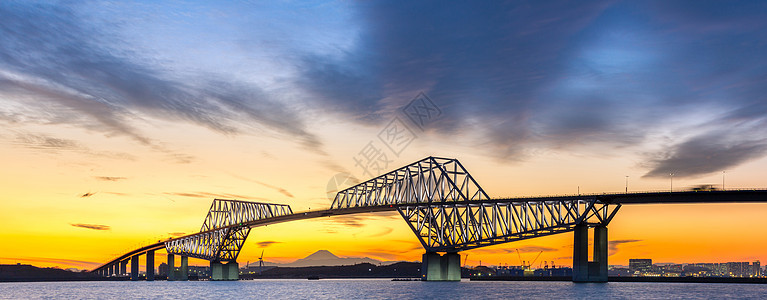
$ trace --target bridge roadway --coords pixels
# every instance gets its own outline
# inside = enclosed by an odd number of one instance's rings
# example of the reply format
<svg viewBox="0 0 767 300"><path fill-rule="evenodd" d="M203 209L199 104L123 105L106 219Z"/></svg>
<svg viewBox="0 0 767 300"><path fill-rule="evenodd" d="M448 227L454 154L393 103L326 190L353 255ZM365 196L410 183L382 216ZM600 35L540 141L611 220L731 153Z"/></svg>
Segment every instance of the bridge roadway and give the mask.
<svg viewBox="0 0 767 300"><path fill-rule="evenodd" d="M672 204L704 204L727 203L767 203L767 190L753 189L755 190L726 190L704 191L658 192L603 194L591 194L556 196L524 197L514 198L499 198L487 200L456 201L442 202L444 204L467 204L478 205L484 203L546 202L555 201L570 201L596 197L601 202L610 204L633 205ZM166 248L164 243L230 227L257 227L286 222L317 218L354 214L395 211L401 206L411 206L415 204L393 204L388 205L307 211L269 218L261 219L200 232L165 240L136 249L113 259L93 270L98 270L118 263L141 253ZM427 205L422 202L416 205Z"/></svg>

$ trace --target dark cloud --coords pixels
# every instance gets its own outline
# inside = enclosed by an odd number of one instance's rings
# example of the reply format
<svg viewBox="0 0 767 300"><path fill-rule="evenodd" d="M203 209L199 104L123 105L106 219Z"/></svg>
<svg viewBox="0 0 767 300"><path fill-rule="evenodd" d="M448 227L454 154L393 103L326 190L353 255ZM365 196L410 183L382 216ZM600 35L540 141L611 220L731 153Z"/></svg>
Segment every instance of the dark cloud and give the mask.
<svg viewBox="0 0 767 300"><path fill-rule="evenodd" d="M95 178L99 180L106 181L118 181L127 179L126 177L122 177L106 176L96 176Z"/></svg>
<svg viewBox="0 0 767 300"><path fill-rule="evenodd" d="M704 5L684 1L668 4L661 2L567 1L529 1L469 3L371 1L355 5L363 32L355 47L340 57L309 56L299 64L304 71L297 84L332 111L341 111L362 122L386 122L384 116L405 104L420 91L425 91L441 108L445 116L427 126L429 134L465 133L493 155L508 160L521 160L530 154L551 149L585 150L602 153L643 143L658 143L647 138L679 119L694 119L711 126L688 128L674 133L681 137L711 133L731 124L714 122L719 118L710 114L711 110L732 111L728 119L743 122L760 121L767 113L763 95L767 93L767 44L756 42L767 39L767 19L761 17L767 10L759 1L738 4L711 2ZM727 156L721 166L731 166L764 155L760 143L753 144L754 129L731 133L732 144L708 150ZM655 160L651 176L671 165L697 158L682 146L678 154ZM684 169L689 174L707 172L707 168L697 169Z"/></svg>
<svg viewBox="0 0 767 300"><path fill-rule="evenodd" d="M521 160L533 154L550 150L582 151L597 154L662 142L653 138L670 130L671 148L650 155L648 176L653 177L677 167L683 176L702 175L714 168L731 167L765 155L764 142L753 137L765 134L757 128L765 127L767 83L767 35L767 7L759 1L725 2L573 1L559 0L468 3L371 1L349 4L358 33L349 47L326 55L290 50L286 54L298 74L282 82L296 89L303 105L365 123L382 125L421 90L427 93L441 109L444 116L427 124L425 134L446 137L457 136L503 160ZM298 109L280 101L282 94L217 74L178 74L163 68L163 62L127 50L119 34L93 20L75 5L59 6L4 1L0 7L0 91L14 101L29 100L30 111L0 111L0 119L10 124L34 120L46 124L73 124L111 136L122 135L160 151L171 152L131 125L143 116L190 122L226 135L263 130L292 138L303 147L325 156L321 140L313 134ZM728 132L728 142L705 146L705 154L697 151L702 139L724 131L735 125L743 130ZM721 158L723 162L711 167L694 166L701 155ZM186 164L194 158L170 153L170 159ZM681 121L702 126L670 128ZM332 162L323 162L329 169L342 170ZM274 187L280 193L292 197L286 190Z"/></svg>
<svg viewBox="0 0 767 300"><path fill-rule="evenodd" d="M678 145L672 146L670 150L651 160L653 168L642 177L669 177L672 172L675 177L694 177L722 171L726 169L764 156L767 152L767 138L760 136L755 139L746 138L734 139L728 136L728 132L720 132L716 134L706 134L694 137Z"/></svg>
<svg viewBox="0 0 767 300"><path fill-rule="evenodd" d="M261 241L256 243L260 248L265 248L270 246L271 245L279 243L283 243L282 242L274 241Z"/></svg>
<svg viewBox="0 0 767 300"><path fill-rule="evenodd" d="M91 193L92 192L89 192L85 193L79 196L82 198L90 197L96 194L95 192Z"/></svg>
<svg viewBox="0 0 767 300"><path fill-rule="evenodd" d="M107 225L89 224L81 224L78 223L74 224L70 224L71 226L76 227L88 229L97 230L101 231L104 230L109 230L112 228L111 227Z"/></svg>
<svg viewBox="0 0 767 300"><path fill-rule="evenodd" d="M635 243L642 242L642 240L634 239L628 239L624 240L617 240L609 241L608 246L608 255L611 256L617 253L618 251L618 246L629 243Z"/></svg>
<svg viewBox="0 0 767 300"><path fill-rule="evenodd" d="M127 136L140 143L162 151L168 151L131 125L131 121L139 118L141 113L164 119L189 121L226 134L239 133L254 124L294 138L308 149L322 154L321 141L307 130L303 121L296 112L255 86L206 74L204 79L182 80L167 75L156 63L149 63L137 53L117 49L126 42L121 40L105 26L96 26L94 19L80 13L75 6L56 6L18 2L4 3L0 7L0 13L4 20L0 26L0 71L0 83L3 93L18 98L33 97L40 103L42 122L74 124L113 135ZM188 159L175 157L180 162L188 162Z"/></svg>

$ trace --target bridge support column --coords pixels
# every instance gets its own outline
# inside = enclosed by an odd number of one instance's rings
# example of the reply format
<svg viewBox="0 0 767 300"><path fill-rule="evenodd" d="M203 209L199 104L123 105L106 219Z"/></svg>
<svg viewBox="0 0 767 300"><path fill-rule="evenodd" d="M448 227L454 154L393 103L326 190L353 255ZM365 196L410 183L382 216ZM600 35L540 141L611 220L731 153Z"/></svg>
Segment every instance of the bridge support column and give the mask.
<svg viewBox="0 0 767 300"><path fill-rule="evenodd" d="M139 256L138 254L131 256L131 272L130 279L134 281L139 279Z"/></svg>
<svg viewBox="0 0 767 300"><path fill-rule="evenodd" d="M127 275L127 265L129 261L127 259L120 262L119 263L120 267L119 276L125 276L126 273Z"/></svg>
<svg viewBox="0 0 767 300"><path fill-rule="evenodd" d="M155 272L154 263L154 250L151 250L146 252L146 280L149 281L153 281L154 279Z"/></svg>
<svg viewBox="0 0 767 300"><path fill-rule="evenodd" d="M460 281L461 274L460 263L460 255L457 253L448 253L441 255L435 252L426 252L422 257L422 279L426 281Z"/></svg>
<svg viewBox="0 0 767 300"><path fill-rule="evenodd" d="M210 264L211 274L211 280L217 281L232 280L239 280L239 272L238 263L235 261L231 261L225 264L218 262L213 262L213 260Z"/></svg>
<svg viewBox="0 0 767 300"><path fill-rule="evenodd" d="M175 256L176 255L168 253L170 254L167 254L167 262L168 268L167 281L173 281L178 279L176 279L175 260Z"/></svg>
<svg viewBox="0 0 767 300"><path fill-rule="evenodd" d="M594 228L594 244L593 257L594 261L588 261L588 226L584 224L575 226L574 236L573 269L573 282L607 282L607 269L608 265L607 260L608 251L607 226L598 226Z"/></svg>
<svg viewBox="0 0 767 300"><path fill-rule="evenodd" d="M188 257L186 256L181 256L181 261L180 263L178 280L187 281L188 279Z"/></svg>

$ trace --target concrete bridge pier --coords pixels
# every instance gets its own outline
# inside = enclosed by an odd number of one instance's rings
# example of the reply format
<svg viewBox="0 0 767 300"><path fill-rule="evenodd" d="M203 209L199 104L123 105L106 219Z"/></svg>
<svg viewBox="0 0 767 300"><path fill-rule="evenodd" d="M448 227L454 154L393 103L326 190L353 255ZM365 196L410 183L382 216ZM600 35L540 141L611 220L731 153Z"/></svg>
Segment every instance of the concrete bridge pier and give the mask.
<svg viewBox="0 0 767 300"><path fill-rule="evenodd" d="M139 254L135 254L130 258L131 264L131 271L130 280L135 281L139 279Z"/></svg>
<svg viewBox="0 0 767 300"><path fill-rule="evenodd" d="M128 259L119 262L119 276L124 276L126 273L127 275L127 265L129 261Z"/></svg>
<svg viewBox="0 0 767 300"><path fill-rule="evenodd" d="M170 254L167 254L167 262L168 268L167 281L174 281L178 279L176 279L175 262L175 256L176 255L168 253Z"/></svg>
<svg viewBox="0 0 767 300"><path fill-rule="evenodd" d="M211 280L215 281L234 280L239 280L239 269L237 261L231 261L225 264L224 263L211 261L210 264L211 276Z"/></svg>
<svg viewBox="0 0 767 300"><path fill-rule="evenodd" d="M451 253L449 252L442 255L436 252L426 252L422 257L422 266L421 270L422 274L422 280L429 281L460 281L461 277L460 256L458 253Z"/></svg>
<svg viewBox="0 0 767 300"><path fill-rule="evenodd" d="M608 264L607 260L608 254L608 250L607 227L602 225L594 227L593 257L594 261L588 261L588 226L584 224L575 226L574 236L573 269L573 282L607 282Z"/></svg>
<svg viewBox="0 0 767 300"><path fill-rule="evenodd" d="M155 252L154 250L150 250L146 252L146 280L149 281L153 281L154 279L155 272L154 263L154 256Z"/></svg>
<svg viewBox="0 0 767 300"><path fill-rule="evenodd" d="M179 275L177 276L178 280L187 281L188 279L188 257L186 256L182 256L179 258L181 258L179 270Z"/></svg>
<svg viewBox="0 0 767 300"><path fill-rule="evenodd" d="M180 265L178 269L175 266L175 254L168 254L167 257L168 270L167 279L169 281L184 281L188 280L188 256L180 256Z"/></svg>

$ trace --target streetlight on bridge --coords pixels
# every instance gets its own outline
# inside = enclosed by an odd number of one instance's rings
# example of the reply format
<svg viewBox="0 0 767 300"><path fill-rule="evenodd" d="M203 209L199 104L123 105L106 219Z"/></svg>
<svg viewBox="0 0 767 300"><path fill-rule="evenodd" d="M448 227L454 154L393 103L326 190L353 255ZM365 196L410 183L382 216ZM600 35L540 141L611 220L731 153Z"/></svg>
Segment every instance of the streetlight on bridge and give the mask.
<svg viewBox="0 0 767 300"><path fill-rule="evenodd" d="M628 180L629 176L628 175L624 176L626 177L626 182L625 193L628 193Z"/></svg>
<svg viewBox="0 0 767 300"><path fill-rule="evenodd" d="M674 173L670 173L670 192L673 192L673 179Z"/></svg>
<svg viewBox="0 0 767 300"><path fill-rule="evenodd" d="M725 172L723 169L722 174L722 190L725 190Z"/></svg>

